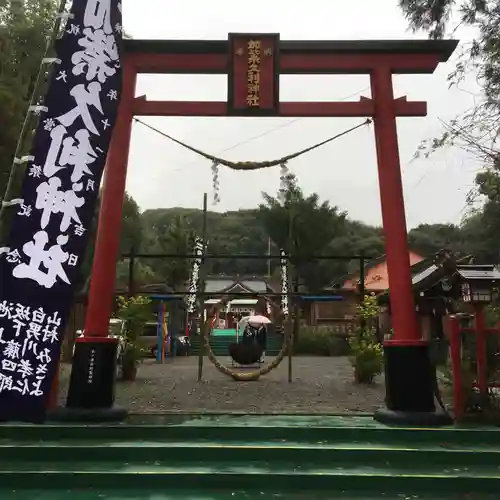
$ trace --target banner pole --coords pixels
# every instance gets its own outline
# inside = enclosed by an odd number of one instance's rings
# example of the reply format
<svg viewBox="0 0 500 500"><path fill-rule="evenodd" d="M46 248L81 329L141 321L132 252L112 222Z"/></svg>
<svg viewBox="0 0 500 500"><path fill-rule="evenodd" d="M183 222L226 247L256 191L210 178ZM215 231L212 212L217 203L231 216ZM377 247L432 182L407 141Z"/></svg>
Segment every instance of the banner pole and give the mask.
<svg viewBox="0 0 500 500"><path fill-rule="evenodd" d="M203 369L205 350L205 337L207 333L205 327L204 311L205 311L204 296L202 293L201 298L201 305L199 306L200 330L200 346L198 360L198 381L201 381L203 377ZM204 193L203 198L203 223L202 227L203 255L201 263L200 272L199 286L204 292L205 282L205 275L204 271L205 257L207 249L206 237L207 229L207 193Z"/></svg>

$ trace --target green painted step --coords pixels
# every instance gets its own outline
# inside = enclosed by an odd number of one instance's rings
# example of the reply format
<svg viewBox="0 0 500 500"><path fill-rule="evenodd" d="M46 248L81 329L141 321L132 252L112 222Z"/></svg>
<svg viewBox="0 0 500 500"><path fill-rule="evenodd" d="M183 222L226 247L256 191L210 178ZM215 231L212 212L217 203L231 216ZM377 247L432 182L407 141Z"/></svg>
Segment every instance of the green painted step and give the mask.
<svg viewBox="0 0 500 500"><path fill-rule="evenodd" d="M30 443L32 444L0 442L0 472L6 468L5 459L10 464L17 462L22 471L25 462L32 464L74 460L91 462L97 457L100 462L116 462L125 461L128 465L147 463L153 456L156 465L183 464L187 466L194 461L219 464L223 463L246 462L255 464L264 463L285 463L289 466L300 467L302 463L323 467L327 464L334 467L355 466L362 463L366 466L376 467L389 465L411 470L419 466L425 467L428 462L428 455L432 454L434 464L441 466L453 473L472 466L488 467L492 464L500 464L500 449L493 447L467 447L458 445L440 446L382 446L369 443L341 443L332 445L293 443L251 443L185 442L125 442L109 441L95 442L67 441L45 442Z"/></svg>
<svg viewBox="0 0 500 500"><path fill-rule="evenodd" d="M0 489L0 499L5 500L67 500L70 495L72 500L198 500L325 500L333 499L331 492L285 492L281 491L268 492L251 492L236 490L231 491L223 490L207 492L202 490L171 490L167 493L155 491L149 492L144 489L140 492L119 489L107 490L88 489L84 491L78 490L49 490L13 491ZM448 495L412 495L401 492L393 494L382 493L378 494L364 492L353 494L338 492L334 498L338 500L463 500L464 496L454 494ZM472 497L465 500L498 500L498 494L476 494Z"/></svg>
<svg viewBox="0 0 500 500"><path fill-rule="evenodd" d="M197 441L238 442L242 441L265 442L342 443L400 444L405 445L417 443L422 444L446 445L452 443L463 445L480 446L487 445L500 447L500 427L480 428L467 427L430 429L426 428L391 428L377 423L370 417L350 417L314 415L247 415L243 414L231 415L218 414L213 415L181 414L182 415L136 416L131 418L127 424L109 425L0 425L0 440L11 439L19 443L28 441L69 439L76 440L155 441Z"/></svg>
<svg viewBox="0 0 500 500"><path fill-rule="evenodd" d="M237 342L237 338L236 335L224 335L220 336L210 336L210 344L213 350L224 350L223 355L227 355L227 349L230 344ZM269 335L267 339L267 348L268 352L272 352L276 351L279 352L284 338L280 335ZM192 352L196 353L199 348L200 344L200 340L199 336L194 336L190 338Z"/></svg>
<svg viewBox="0 0 500 500"><path fill-rule="evenodd" d="M451 474L441 469L434 474L430 468L424 471L409 472L392 468L381 468L374 470L366 468L348 469L344 468L336 469L292 470L285 468L279 470L255 467L250 464L243 464L239 466L191 466L165 467L146 464L139 466L118 465L114 467L94 461L91 466L75 462L73 468L62 471L62 464L58 462L56 471L50 465L39 466L37 470L13 470L0 472L0 483L3 489L54 489L99 488L104 489L121 488L133 490L154 489L164 491L190 485L194 485L203 490L215 490L219 489L269 492L274 491L293 492L297 491L364 492L379 492L396 493L402 491L412 492L412 495L436 493L455 493L472 492L492 494L498 492L500 479L493 467L483 470L479 475L477 470Z"/></svg>
<svg viewBox="0 0 500 500"><path fill-rule="evenodd" d="M0 425L0 499L55 500L70 495L76 500L87 498L123 499L142 498L157 500L188 498L203 500L233 498L333 499L464 500L498 499L500 488L500 429L467 427L434 429L390 428L374 422L370 417L237 415L176 415L178 416L135 417L123 425Z"/></svg>

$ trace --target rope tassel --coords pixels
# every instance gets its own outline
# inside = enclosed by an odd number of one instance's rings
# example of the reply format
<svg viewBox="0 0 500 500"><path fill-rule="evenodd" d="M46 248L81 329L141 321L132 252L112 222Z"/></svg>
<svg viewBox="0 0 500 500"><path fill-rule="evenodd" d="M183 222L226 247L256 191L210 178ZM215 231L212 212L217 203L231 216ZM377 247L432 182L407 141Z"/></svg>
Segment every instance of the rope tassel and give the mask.
<svg viewBox="0 0 500 500"><path fill-rule="evenodd" d="M213 161L211 168L212 170L213 192L213 205L217 205L220 201L220 196L219 169L219 164L217 161Z"/></svg>

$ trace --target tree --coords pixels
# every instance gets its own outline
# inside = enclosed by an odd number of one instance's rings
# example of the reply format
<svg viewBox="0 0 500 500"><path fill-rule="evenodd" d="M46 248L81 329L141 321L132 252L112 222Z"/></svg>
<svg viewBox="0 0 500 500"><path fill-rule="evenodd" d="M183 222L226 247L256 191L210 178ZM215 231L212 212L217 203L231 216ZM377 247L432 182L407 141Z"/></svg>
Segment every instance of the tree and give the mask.
<svg viewBox="0 0 500 500"><path fill-rule="evenodd" d="M10 174L14 154L21 129L28 107L43 56L46 50L47 37L51 31L57 9L57 0L2 0L0 4L0 114L2 121L0 129L0 201L3 197Z"/></svg>
<svg viewBox="0 0 500 500"><path fill-rule="evenodd" d="M474 71L481 86L482 95L473 108L445 124L441 136L425 141L421 145L417 154L428 156L438 149L450 146L457 146L472 154L482 163L484 170L476 176L475 188L469 194L467 202L471 203L480 197L484 204L482 208L473 212L462 225L463 238L467 238L467 246L479 261L499 262L499 253L496 242L500 224L500 150L498 141L500 117L500 0L399 0L400 7L414 30L422 29L428 32L431 38L439 39L444 36L453 13L458 13L461 24L474 28L476 35L472 42L464 45L454 72L449 75L451 85L458 85L469 72Z"/></svg>
<svg viewBox="0 0 500 500"><path fill-rule="evenodd" d="M159 242L164 252L174 255L187 255L193 253L195 234L187 220L180 216L176 216L165 232L160 235ZM190 277L191 271L191 263L190 259L182 258L172 258L166 260L164 265L166 281L174 290L178 290L182 288Z"/></svg>
<svg viewBox="0 0 500 500"><path fill-rule="evenodd" d="M263 193L265 203L260 205L257 214L257 218L278 248L282 248L290 254L291 260L304 284L311 290L317 290L331 281L332 277L329 273L324 271L328 268L328 262L318 260L314 261L307 257L314 255L324 255L335 237L345 233L346 212L339 212L338 207L333 207L327 202L320 203L318 195L314 193L306 197L298 185L295 176L290 174L286 179L286 187L280 191L276 197Z"/></svg>
<svg viewBox="0 0 500 500"><path fill-rule="evenodd" d="M475 28L476 36L470 44L464 44L460 58L455 69L449 76L450 85L458 85L470 71L474 71L482 88L482 97L472 109L458 116L449 123L444 124L445 129L440 137L424 141L420 148L420 153L427 155L442 147L456 145L471 153L481 160L485 167L499 169L498 126L500 115L500 53L498 49L500 45L500 2L496 0L399 0L400 7L414 30L426 30L431 38L439 39L445 35L452 13L456 11L460 18L460 24Z"/></svg>
<svg viewBox="0 0 500 500"><path fill-rule="evenodd" d="M127 193L125 193L123 208L123 219L120 236L120 254L128 254L133 246L137 249L140 247L143 234L143 228L140 211L139 207L133 198ZM83 263L80 270L80 276L75 288L80 290L88 288L92 268L98 224L100 200L97 200L96 209L90 226L86 250ZM117 272L117 286L123 287L128 284L128 260L119 258ZM146 283L153 274L146 263L139 263L136 270L135 276L138 282L142 282Z"/></svg>
<svg viewBox="0 0 500 500"><path fill-rule="evenodd" d="M132 251L138 252L143 238L143 230L140 209L137 203L129 193L125 193L123 205L123 216L120 241L120 254L126 254Z"/></svg>
<svg viewBox="0 0 500 500"><path fill-rule="evenodd" d="M463 233L460 227L453 224L421 224L409 232L408 238L411 248L422 253L425 257L436 253L440 250L445 248L459 254L463 254L467 252L466 245L464 241Z"/></svg>
<svg viewBox="0 0 500 500"><path fill-rule="evenodd" d="M463 237L467 240L470 251L479 263L496 263L500 262L500 248L498 244L498 235L500 231L500 174L491 168L478 174L475 181L478 195L483 198L483 204L480 209L473 210L462 224L462 228Z"/></svg>

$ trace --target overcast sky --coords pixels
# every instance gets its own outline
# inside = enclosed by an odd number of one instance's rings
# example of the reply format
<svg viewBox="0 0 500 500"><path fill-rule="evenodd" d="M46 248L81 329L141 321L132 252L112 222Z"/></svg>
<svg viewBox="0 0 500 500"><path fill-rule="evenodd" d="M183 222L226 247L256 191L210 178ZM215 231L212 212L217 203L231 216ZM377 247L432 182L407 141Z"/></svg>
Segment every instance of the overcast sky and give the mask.
<svg viewBox="0 0 500 500"><path fill-rule="evenodd" d="M168 2L164 0L123 0L124 29L135 38L194 39L227 39L228 32L279 32L282 40L317 39L386 39L425 38L425 34L413 34L407 30L407 24L397 8L397 0L357 0L348 4L335 0L254 0L248 3L225 0L184 0L180 2ZM442 126L439 120L448 120L472 105L476 88L473 78L459 89L449 90L446 78L454 66L453 58L448 64L442 64L433 75L399 76L394 77L396 97L407 95L410 100L428 100L428 116L424 118L400 118L398 128L408 227L413 227L421 223L450 222L458 223L464 214L465 197L471 186L478 166L460 150L441 151L430 159L411 161L415 150L421 140L439 133ZM283 119L279 118L159 118L145 117L144 121L206 152L236 161L273 160L328 138L362 121L362 119L330 118ZM289 163L306 193L317 192L321 197L347 211L351 218L377 225L381 224L373 129L365 127ZM203 192L213 193L210 163L138 124L134 124L127 188L142 209L176 207L201 207ZM226 100L226 77L221 75L140 75L136 95L144 95L153 100ZM283 76L280 83L281 101L339 100L354 94L370 96L368 76ZM261 201L261 191L273 193L279 188L279 167L250 173L234 172L224 168L220 171L221 203L212 209L220 211L254 207ZM468 31L457 31L457 37L466 40L471 36Z"/></svg>

